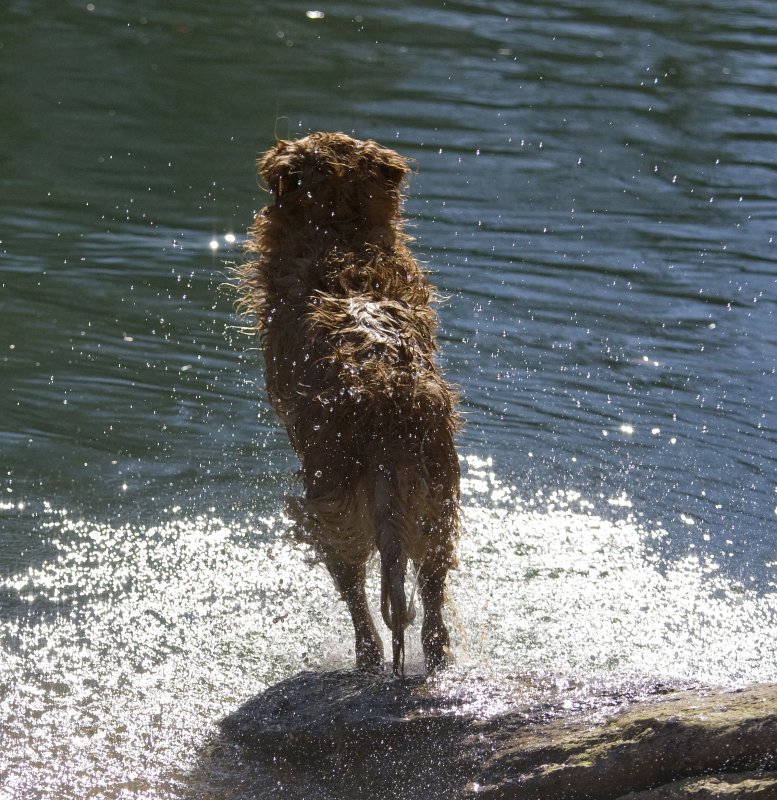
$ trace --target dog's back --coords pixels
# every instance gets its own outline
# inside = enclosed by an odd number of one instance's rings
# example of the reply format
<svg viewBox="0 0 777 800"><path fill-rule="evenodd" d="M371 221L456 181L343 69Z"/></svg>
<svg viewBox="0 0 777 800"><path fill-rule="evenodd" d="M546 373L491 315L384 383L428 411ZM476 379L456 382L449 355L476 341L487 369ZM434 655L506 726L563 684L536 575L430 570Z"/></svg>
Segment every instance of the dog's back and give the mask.
<svg viewBox="0 0 777 800"><path fill-rule="evenodd" d="M399 217L399 186L407 171L407 163L392 151L339 134L315 134L296 143L279 143L259 164L277 201L256 217L250 248L259 258L241 269L244 310L255 313L262 336L268 393L301 460L306 495L290 504L298 535L312 543L332 572L342 592L341 565L363 565L377 545L382 557L382 615L392 631L395 670L401 668L404 628L412 615L404 599L405 562L411 558L423 576L444 575L453 564L458 522L459 465L454 446L455 397L434 362L436 316L431 308L432 292L426 277L409 253ZM447 648L447 633L438 635Z"/></svg>

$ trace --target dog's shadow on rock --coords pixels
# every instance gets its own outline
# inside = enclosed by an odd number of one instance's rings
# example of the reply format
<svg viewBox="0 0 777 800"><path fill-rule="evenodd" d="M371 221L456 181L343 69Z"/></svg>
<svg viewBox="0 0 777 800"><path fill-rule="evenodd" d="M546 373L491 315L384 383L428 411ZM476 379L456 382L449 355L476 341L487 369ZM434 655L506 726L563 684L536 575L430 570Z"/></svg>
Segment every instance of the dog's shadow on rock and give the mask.
<svg viewBox="0 0 777 800"><path fill-rule="evenodd" d="M459 797L472 772L472 747L461 747L464 739L471 736L471 719L461 713L465 700L447 693L440 683L422 676L399 678L386 674L355 671L338 671L323 673L304 672L277 684L245 703L220 722L220 735L200 752L199 766L192 778L195 797L246 800L250 798L324 800L369 797L373 800Z"/></svg>

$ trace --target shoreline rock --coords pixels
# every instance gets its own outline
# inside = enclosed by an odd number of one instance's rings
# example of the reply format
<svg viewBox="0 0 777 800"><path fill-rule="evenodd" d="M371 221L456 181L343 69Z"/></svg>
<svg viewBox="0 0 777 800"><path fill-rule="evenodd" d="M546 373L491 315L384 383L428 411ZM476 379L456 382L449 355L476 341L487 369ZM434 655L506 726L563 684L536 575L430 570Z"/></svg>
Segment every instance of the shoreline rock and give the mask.
<svg viewBox="0 0 777 800"><path fill-rule="evenodd" d="M496 681L451 672L429 679L419 676L403 679L343 671L327 673L302 673L272 687L225 718L220 725L225 740L237 744L245 757L259 761L289 788L286 796L338 798L433 798L549 800L676 800L680 798L752 798L777 800L777 685L758 685L733 690L639 684L611 685L531 675ZM293 786L306 787L304 795L294 793Z"/></svg>

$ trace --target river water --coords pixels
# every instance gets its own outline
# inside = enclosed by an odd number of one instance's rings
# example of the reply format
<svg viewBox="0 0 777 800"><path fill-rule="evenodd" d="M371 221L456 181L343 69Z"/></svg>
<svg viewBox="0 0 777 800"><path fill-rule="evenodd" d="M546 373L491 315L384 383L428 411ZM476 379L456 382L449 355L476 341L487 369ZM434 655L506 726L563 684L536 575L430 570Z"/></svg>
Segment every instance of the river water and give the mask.
<svg viewBox="0 0 777 800"><path fill-rule="evenodd" d="M325 573L286 539L281 496L294 486L294 457L264 398L261 365L222 287L253 213L265 203L253 162L275 139L330 128L376 139L417 160L406 206L418 252L446 298L440 309L442 357L448 376L461 387L467 426L460 436L466 530L450 596L458 670L488 677L535 672L593 682L638 677L731 684L777 679L777 242L777 6L766 0L606 0L543 2L253 3L11 2L0 16L0 798L160 798L228 796L211 743L218 719L267 686L302 669L346 668L353 659L348 622ZM411 629L410 668L421 669L417 630Z"/></svg>

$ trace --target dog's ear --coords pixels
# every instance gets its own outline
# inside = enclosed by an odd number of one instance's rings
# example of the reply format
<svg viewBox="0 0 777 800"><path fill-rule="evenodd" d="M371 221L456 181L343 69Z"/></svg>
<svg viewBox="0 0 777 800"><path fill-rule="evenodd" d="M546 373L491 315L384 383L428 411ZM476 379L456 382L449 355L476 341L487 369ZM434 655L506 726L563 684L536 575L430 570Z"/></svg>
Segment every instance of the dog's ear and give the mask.
<svg viewBox="0 0 777 800"><path fill-rule="evenodd" d="M409 164L404 158L399 158L388 160L380 165L380 170L385 180L390 184L397 187L401 185L405 178L411 171Z"/></svg>
<svg viewBox="0 0 777 800"><path fill-rule="evenodd" d="M300 156L292 141L279 140L275 146L263 154L257 162L259 174L273 194L277 197L293 188L297 187L301 181L302 165Z"/></svg>
<svg viewBox="0 0 777 800"><path fill-rule="evenodd" d="M364 143L363 154L364 163L368 171L372 172L382 179L391 188L399 187L407 175L412 171L408 160L392 150L382 147L375 142L369 141Z"/></svg>

